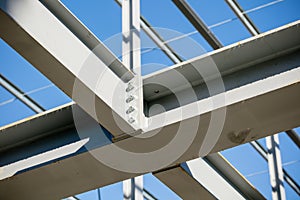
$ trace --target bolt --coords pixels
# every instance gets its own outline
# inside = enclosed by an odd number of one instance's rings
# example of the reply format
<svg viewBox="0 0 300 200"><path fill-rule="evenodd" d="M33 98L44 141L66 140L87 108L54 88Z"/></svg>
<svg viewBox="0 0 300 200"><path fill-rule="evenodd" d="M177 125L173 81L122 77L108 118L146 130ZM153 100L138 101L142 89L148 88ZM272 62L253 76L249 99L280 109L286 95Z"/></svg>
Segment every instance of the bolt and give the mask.
<svg viewBox="0 0 300 200"><path fill-rule="evenodd" d="M130 123L131 124L135 122L135 119L131 117L128 119L129 124Z"/></svg>
<svg viewBox="0 0 300 200"><path fill-rule="evenodd" d="M135 110L134 107L130 106L126 111L126 114L130 114L131 113Z"/></svg>
<svg viewBox="0 0 300 200"><path fill-rule="evenodd" d="M134 85L133 87L132 83L128 83L128 87L126 88L126 92L129 92L134 89Z"/></svg>
<svg viewBox="0 0 300 200"><path fill-rule="evenodd" d="M133 99L134 101L134 96L130 95L126 100L126 103L130 103Z"/></svg>

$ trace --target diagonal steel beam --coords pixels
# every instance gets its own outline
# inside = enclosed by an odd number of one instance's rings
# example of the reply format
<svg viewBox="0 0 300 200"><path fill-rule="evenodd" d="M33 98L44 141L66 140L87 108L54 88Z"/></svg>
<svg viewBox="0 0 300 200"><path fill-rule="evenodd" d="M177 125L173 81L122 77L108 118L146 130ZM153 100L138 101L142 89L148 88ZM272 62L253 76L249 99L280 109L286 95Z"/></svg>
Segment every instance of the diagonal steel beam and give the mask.
<svg viewBox="0 0 300 200"><path fill-rule="evenodd" d="M292 130L290 130L286 131L287 134L290 138L297 146L299 149L300 147L300 138L298 134L297 135L296 131Z"/></svg>
<svg viewBox="0 0 300 200"><path fill-rule="evenodd" d="M223 46L221 43L215 36L207 27L197 14L188 3L184 0L173 0L174 3L196 29L204 38L212 47L214 49L218 49L222 47Z"/></svg>
<svg viewBox="0 0 300 200"><path fill-rule="evenodd" d="M130 72L122 62L102 43L83 23L65 7L61 1L57 0L40 0L61 22L84 44L101 60L118 76L123 80L127 82L134 77L134 74Z"/></svg>
<svg viewBox="0 0 300 200"><path fill-rule="evenodd" d="M247 14L244 14L243 10L240 5L235 1L237 0L225 0L226 2L231 8L241 21L252 35L257 35L261 32L258 29L252 21L248 16Z"/></svg>
<svg viewBox="0 0 300 200"><path fill-rule="evenodd" d="M203 159L199 158L170 168L164 169L154 173L155 176L168 186L183 199L199 199L199 197L206 199L219 199L224 198L225 195L231 198L238 199L251 199L256 200L261 199L261 200L265 199L258 191L229 164L219 153L209 155ZM214 187L217 183L218 187Z"/></svg>
<svg viewBox="0 0 300 200"><path fill-rule="evenodd" d="M7 79L3 76L0 73L0 85L1 85L17 98L22 102L36 113L40 113L46 110L43 108L36 102L22 91Z"/></svg>
<svg viewBox="0 0 300 200"><path fill-rule="evenodd" d="M88 113L114 135L118 135L124 133L131 133L136 130L126 120L124 109L125 97L126 83L119 77L108 67L106 62L101 60L80 40L39 1L34 1L26 0L22 1L14 0L4 0L0 2L0 37L15 49L19 53L83 108ZM125 74L133 74L128 69ZM121 98L113 98L117 96Z"/></svg>
<svg viewBox="0 0 300 200"><path fill-rule="evenodd" d="M165 115L158 115L150 116L149 120L160 122L167 117L163 130L155 137L144 139L126 136L113 141L134 152L154 151L157 145L163 145L165 141L175 136L177 128L181 121L188 123L199 117L202 119L196 137L188 150L177 160L169 165L173 165L207 154L202 152L198 154L209 124L210 115L214 110L227 107L227 117L219 139L208 153L212 153L263 137L284 130L292 128L299 125L299 106L298 96L299 84L299 39L298 28L299 21L260 36L246 40L228 47L174 66L170 69L150 75L144 79L144 84L151 80L168 80L172 70L176 70L183 74L196 86L200 82L192 82L196 79L200 80L200 76L196 76L191 70L191 64L200 68L207 57L213 57L222 74L228 78L230 84L235 84L234 88L229 86L224 93L227 99L226 103L213 107L208 103L216 98L217 94L206 99L198 99L176 108L166 110ZM40 190L33 194L27 190L22 193L33 199L38 195L49 192L55 193L56 197L69 196L75 191L83 191L140 175L139 173L124 173L108 167L98 161L83 148L68 157L58 158L59 162L52 161L35 166L18 173L13 179L5 179L1 181L0 193L3 197L23 194L13 194L9 193L17 185L26 182L26 187L41 188L46 179L51 191ZM40 149L34 149L34 145L27 146L22 138L26 136L27 142L40 140L36 144L41 144L41 136L37 138L35 134L40 134L39 130L35 132L31 130L30 123L17 123L17 124L2 128L2 132L10 133L12 134L1 134L3 166L26 158L21 156L30 152L34 155L44 152ZM57 148L50 141L60 142L59 145L65 145L76 142L78 138L72 119L72 115L69 110L69 118L63 117L58 117L54 114L46 118L39 117L45 119L47 125L53 130L51 125L58 126L54 121L50 123L47 119L57 119L60 128L58 132L62 130L73 130L53 135L51 131L42 131L47 139L43 141L47 148ZM111 155L114 146L110 140L98 146L94 144L102 140L91 139L93 146L93 152L102 153L106 155ZM145 159L137 165L147 170L154 163L159 163L165 159L158 157L151 159ZM188 111L191 104L199 105L200 110L181 117L181 111ZM155 123L150 125L143 135L148 136L162 127ZM145 96L147 101L151 101L157 97L149 96L155 88L151 86L145 89ZM61 175L70 181L67 188L64 181L57 185L57 177L52 174ZM11 19L1 11L0 20L6 20L11 23ZM118 166L122 166L122 158L112 157ZM251 128L247 132L240 135L236 130L244 130L246 126ZM272 42L286 37L290 39L284 43ZM234 76L230 74L246 70L243 76ZM162 103L170 106L173 103L166 98ZM91 171L101 171L109 176L91 173ZM20 152L11 153L12 147L18 147ZM280 100L270 105L269 102L275 98ZM181 82L171 82L175 88ZM31 122L31 126L39 121L35 118ZM19 127L23 134L19 134L15 127ZM93 137L93 132L86 131L91 135L85 137ZM278 71L274 71L274 62L276 64ZM248 56L248 51L256 53ZM263 73L266 77L256 77ZM273 68L272 73L265 69ZM16 138L22 142L14 143ZM7 32L1 27L2 34ZM261 106L265 109L262 116ZM25 133L26 126L30 131ZM236 82L236 77L242 78ZM165 98L162 92L160 98ZM40 176L46 173L50 176ZM18 2L22 5L26 1ZM239 134L235 137L232 133ZM66 120L66 124L60 124ZM271 128L269 124L275 124ZM80 170L81 174L75 174ZM235 56L237 54L245 56ZM28 147L33 148L28 151ZM33 179L37 181L27 181ZM259 125L256 120L260 121Z"/></svg>

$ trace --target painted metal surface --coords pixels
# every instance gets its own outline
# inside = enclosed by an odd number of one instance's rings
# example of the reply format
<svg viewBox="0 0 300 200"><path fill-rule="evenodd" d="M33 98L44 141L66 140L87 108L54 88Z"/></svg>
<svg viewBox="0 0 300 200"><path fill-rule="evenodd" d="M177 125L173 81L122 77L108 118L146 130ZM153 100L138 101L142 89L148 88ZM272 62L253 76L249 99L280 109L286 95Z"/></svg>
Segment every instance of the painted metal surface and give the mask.
<svg viewBox="0 0 300 200"><path fill-rule="evenodd" d="M112 134L116 135L124 133L131 133L136 130L125 120L124 112L125 92L126 83L121 79L101 60L60 21L40 2L27 0L22 1L12 0L1 1L0 16L1 25L0 30L1 38L10 45L21 55L40 71L70 97L75 101L88 113L95 119L109 130Z"/></svg>
<svg viewBox="0 0 300 200"><path fill-rule="evenodd" d="M149 124L142 126L143 138L128 136L128 133L139 133L127 123L123 105L126 100L122 98L114 105L112 98L117 96L124 97L128 85L109 68L106 63L101 60L95 55L91 55L91 50L60 21L56 18L39 2L26 0L22 1L1 1L0 21L7 26L0 26L1 37L70 96L87 112L103 126L110 131L112 135L101 132L100 139L91 139L85 146L69 156L54 157L46 163L42 163L38 166L29 166L25 169L19 168L16 175L11 178L6 178L0 182L0 195L4 197L10 196L34 199L42 195L46 197L54 193L59 198L98 187L170 166L247 142L284 130L299 126L299 81L299 22L294 23L216 51L171 67L171 68L147 76L144 80L144 84L153 81L158 83L162 80L169 81L170 86L167 91L160 88L160 94L153 95L154 86L150 84L144 88L145 100L151 102L160 99L167 109L165 113L158 113L145 119ZM28 154L35 155L40 155L52 149L65 145L78 142L82 136L74 128L73 117L71 111L66 111L71 118L63 119L69 123L57 122L59 129L55 130L53 126L47 125L50 130L41 133L39 122L48 123L48 115L57 118L56 110L46 115L42 114L20 123L1 128L2 146L2 164L7 166L25 159ZM215 92L212 96L204 98L198 95L196 99L187 98L185 103L179 106L174 106L173 99L168 97L171 88L179 92L186 89L180 80L170 81L174 70L183 74L197 92L197 87L203 83L199 75L193 73L194 67L201 68L208 57L213 59L221 74L227 81L226 90L222 93ZM163 146L178 134L182 134L187 132L195 132L194 138L189 138L191 143L171 161L165 163L168 157L164 154L143 156L140 160L113 154L115 149L115 144L119 145L130 151L137 152L154 152L158 146ZM226 118L219 136L212 145L206 146L207 131L212 113L226 108ZM98 68L88 69L101 74L103 87L95 91L95 83L80 73L81 65L90 56L89 61ZM84 101L78 96L74 95L74 81L79 78L78 86L82 94L96 95L96 115L90 103ZM92 153L111 155L111 162L126 169L122 172L96 160ZM24 141L18 132L23 131L22 127L28 127L30 139ZM140 164L137 169L131 169L126 163L128 159L134 160ZM178 130L178 126L183 122L189 125L195 123L199 129L194 129L189 126L182 130ZM21 193L11 193L17 185L24 185L25 191ZM29 147L25 145L33 141L42 144L49 144L39 148L35 145ZM84 138L93 138L96 131L88 130ZM226 101L212 105L221 95L225 97ZM275 62L278 70L270 74L270 69ZM51 37L40 32L41 29L49 30ZM40 188L33 195L27 188ZM116 90L118 94L112 93L111 87L121 87ZM255 65L259 69L252 71L246 71ZM113 145L110 137L119 137ZM208 72L208 77L213 79L215 74ZM270 106L269 102L273 99L279 99ZM28 121L37 123L37 127L30 125ZM20 143L12 143L15 138L19 138ZM283 42L279 39L286 37L290 40ZM33 51L25 51L29 44ZM155 137L150 137L156 132L163 127ZM121 84L111 86L107 88L108 83ZM65 130L65 135L59 135L61 130ZM256 76L263 71L265 76ZM57 141L50 145L48 141ZM115 116L120 124L115 123ZM64 47L71 48L67 52ZM8 136L7 132L15 133ZM39 118L47 118L45 121ZM48 65L52 67L41 67ZM67 106L64 110L71 108ZM57 126L53 121L52 125Z"/></svg>

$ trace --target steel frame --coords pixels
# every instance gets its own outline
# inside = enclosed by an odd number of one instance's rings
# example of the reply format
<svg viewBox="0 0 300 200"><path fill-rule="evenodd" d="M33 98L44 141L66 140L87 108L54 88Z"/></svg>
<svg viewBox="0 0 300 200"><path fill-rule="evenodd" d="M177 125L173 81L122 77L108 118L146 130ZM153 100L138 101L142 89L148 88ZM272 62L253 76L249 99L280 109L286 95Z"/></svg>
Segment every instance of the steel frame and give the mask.
<svg viewBox="0 0 300 200"><path fill-rule="evenodd" d="M272 196L273 200L277 200L286 199L284 185L283 186L284 175L281 160L281 156L279 144L279 139L278 135L274 135L266 137L266 142L268 150L267 156L268 160L269 171L270 177L270 181L272 189ZM260 33L256 26L254 24L247 15L243 13L243 10L239 4L234 0L226 0L227 3L235 13L249 31L254 37Z"/></svg>
<svg viewBox="0 0 300 200"><path fill-rule="evenodd" d="M130 81L129 84L131 83L134 88L126 94L126 106L127 120L132 124L137 124L138 126L144 123L143 106L143 91L141 75L141 57L140 24L140 0L124 0L122 7L122 33L123 37L122 46L122 60L125 66L137 75L134 81ZM123 181L123 200L144 200L143 189L143 176L140 176Z"/></svg>
<svg viewBox="0 0 300 200"><path fill-rule="evenodd" d="M59 70L71 80L78 78L80 79L80 85L85 93L95 93L100 107L108 111L112 109L119 118L122 123L122 130L115 129L115 125L110 125L112 118L106 119L99 119L90 109L85 102L78 100L80 106L84 108L90 115L100 123L104 125L115 137L137 131L137 129L129 125L126 121L122 109L114 107L110 102L112 94L106 93L98 93L88 81L85 77L81 76L72 65L81 60L82 62L84 55L71 62L67 59L71 55L62 53L58 48L50 44L51 38L47 39L31 24L34 18L30 18L23 19L17 11L21 13L20 8L24 6L30 9L37 9L42 12L47 17L40 19L36 19L35 22L41 25L47 21L57 27L58 32L52 32L55 34L64 35L65 44L78 46L79 52L71 52L77 55L81 53L86 56L91 51L96 43L100 43L101 49L97 52L104 52L104 54L97 53L93 54L93 62L102 68L103 74L109 79L113 79L122 84L121 90L125 90L127 81L135 77L130 71L125 69L123 64L117 60L114 64L108 64L111 60L116 61L113 56L98 40L95 44L88 43L95 40L94 35L91 40L84 40L84 34L89 33L85 27L81 24L75 26L79 21L72 15L56 15L60 21L54 19L47 10L43 8L39 2L35 2L25 1L21 3L16 1L10 1L1 1L0 19L2 24L7 23L12 30L5 30L0 28L1 37L2 37L34 65L65 91L70 96L72 96L72 89L64 84L62 77L55 77L45 68L41 67L44 63L42 60L34 58L30 52L25 52L25 46L14 42L15 38L10 35L10 31L16 31L19 40L25 40L35 49L34 53L39 53L41 56L54 63L55 69ZM268 77L269 81L280 81L281 85L272 88L268 90L262 90L259 94L247 95L237 100L234 100L227 104L222 104L219 108L223 106L231 106L243 99L249 101L256 99L262 100L261 96L271 96L275 93L287 93L292 96L292 92L285 88L295 88L292 90L297 90L297 84L299 80L289 72L279 72ZM300 63L295 58L298 54L298 48L297 43L292 47L286 48L286 46L275 48L283 57L292 58L295 62L291 64ZM179 112L176 106L172 106L172 99L166 97L167 101L171 106L167 112L171 116L173 116L173 120L167 123L167 127L171 127L179 121L175 116ZM298 22L281 29L276 30L267 34L268 36L274 34L280 35L280 32L299 31L296 27ZM262 54L260 62L267 65L273 65L269 61L274 58L278 57L278 53L271 52L271 54ZM248 81L242 88L253 89L258 88L269 83L265 80L252 80L254 85L250 86ZM144 83L152 79L158 75L165 78L172 74L169 69L161 72L150 75L144 79ZM163 97L160 93L159 97L147 96L147 92L151 92L154 88L146 89L146 100L153 103L155 100L165 98L168 91L165 92ZM209 153L235 145L222 141L222 144L217 143L216 147ZM47 1L41 1L54 13L61 13L54 4L52 4ZM199 115L205 116L206 112L213 111L208 109L198 113L194 113L187 117L180 120L189 120ZM241 93L240 88L232 88L226 91L227 95L231 97ZM145 134L160 127L155 124L145 128L143 122L140 128L144 130ZM221 71L224 76L241 69L235 66L235 69L226 69L226 65L220 67L226 70ZM176 162L181 162L187 160L196 155L195 152L189 152ZM199 58L180 64L181 66L187 66L183 72L187 71L189 63L194 62L200 62L205 58ZM191 102L191 100L187 100L186 105L181 106L181 109L187 109L189 103L200 104L204 102L201 98L196 102ZM267 134L274 133L274 130L283 130L283 123L269 130ZM248 137L243 140L242 143L252 140L256 138L255 134L251 133ZM2 150L8 150L12 144L6 142L10 140L4 140L4 144ZM294 118L290 124L285 124L284 127L293 127L296 123ZM299 73L298 66L294 66L290 69L295 73ZM250 68L249 64L245 66L243 63L238 63L243 69ZM246 46L255 40L260 38L259 36L252 40L244 42ZM135 142L134 139L126 137L118 141L126 140ZM216 54L211 54L218 62L218 52L213 52ZM159 114L153 116L149 118L160 118ZM17 26L21 26L23 30L16 30ZM288 81L284 81L285 77L292 78ZM68 74L64 72L65 68L69 69ZM221 53L225 54L226 49L222 49ZM135 17L137 24L140 17ZM3 130L11 129L11 127L5 127ZM176 87L178 83L174 83L172 87ZM297 36L291 39L297 41ZM265 135L261 134L257 137L262 137ZM177 69L175 65L172 70ZM189 79L193 83L193 78ZM292 103L296 106L296 101ZM46 50L52 50L47 53ZM239 50L243 51L243 47ZM224 140L224 136L220 138ZM70 29L72 33L67 30ZM78 38L75 39L74 35Z"/></svg>

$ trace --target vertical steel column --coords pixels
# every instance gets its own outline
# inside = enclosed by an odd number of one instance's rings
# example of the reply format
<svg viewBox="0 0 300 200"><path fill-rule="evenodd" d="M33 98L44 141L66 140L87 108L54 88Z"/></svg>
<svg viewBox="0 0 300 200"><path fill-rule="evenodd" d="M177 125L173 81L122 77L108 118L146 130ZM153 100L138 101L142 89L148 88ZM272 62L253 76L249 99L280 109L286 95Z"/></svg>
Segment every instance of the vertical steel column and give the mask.
<svg viewBox="0 0 300 200"><path fill-rule="evenodd" d="M128 86L126 89L127 94L126 101L126 114L128 118L128 122L132 124L133 127L138 128L144 125L143 102L143 92L141 72L141 58L140 25L140 4L139 0L123 0L122 13L122 32L123 36L122 51L122 58L123 64L131 70L135 75L135 76L132 80L128 82Z"/></svg>
<svg viewBox="0 0 300 200"><path fill-rule="evenodd" d="M143 16L140 16L140 25L142 29L162 51L169 57L171 61L175 63L179 63L182 62L182 59L177 55L176 54L172 48L166 43L164 41L161 37L151 26ZM122 7L122 1L120 0L115 0L115 1L118 5Z"/></svg>
<svg viewBox="0 0 300 200"><path fill-rule="evenodd" d="M300 195L300 188L296 181L290 176L286 170L282 167L283 175L284 175L284 179L289 186L299 195ZM250 142L250 143L255 150L261 155L264 160L268 162L268 157L267 152L261 144L260 146L260 143L256 141L252 141L254 142Z"/></svg>
<svg viewBox="0 0 300 200"><path fill-rule="evenodd" d="M123 181L123 199L126 200L144 200L143 191L143 176L139 176L137 177Z"/></svg>
<svg viewBox="0 0 300 200"><path fill-rule="evenodd" d="M122 35L123 33L122 54L123 52L122 58L123 64L129 68L134 72L135 76L128 84L126 91L128 95L126 98L126 111L125 111L128 116L128 122L132 124L134 127L138 127L143 126L143 104L142 97L143 93L142 89L141 66L141 55L140 50L141 46L140 41L140 0L123 0L122 11ZM139 176L128 180L123 181L123 188L124 200L143 200L143 176Z"/></svg>
<svg viewBox="0 0 300 200"><path fill-rule="evenodd" d="M268 151L267 150L268 156L268 161L270 177L270 180L272 188L272 199L275 200L286 200L285 191L283 184L284 179L283 176L282 164L281 159L279 145L279 138L277 134L276 135L270 136L266 138L266 143Z"/></svg>

